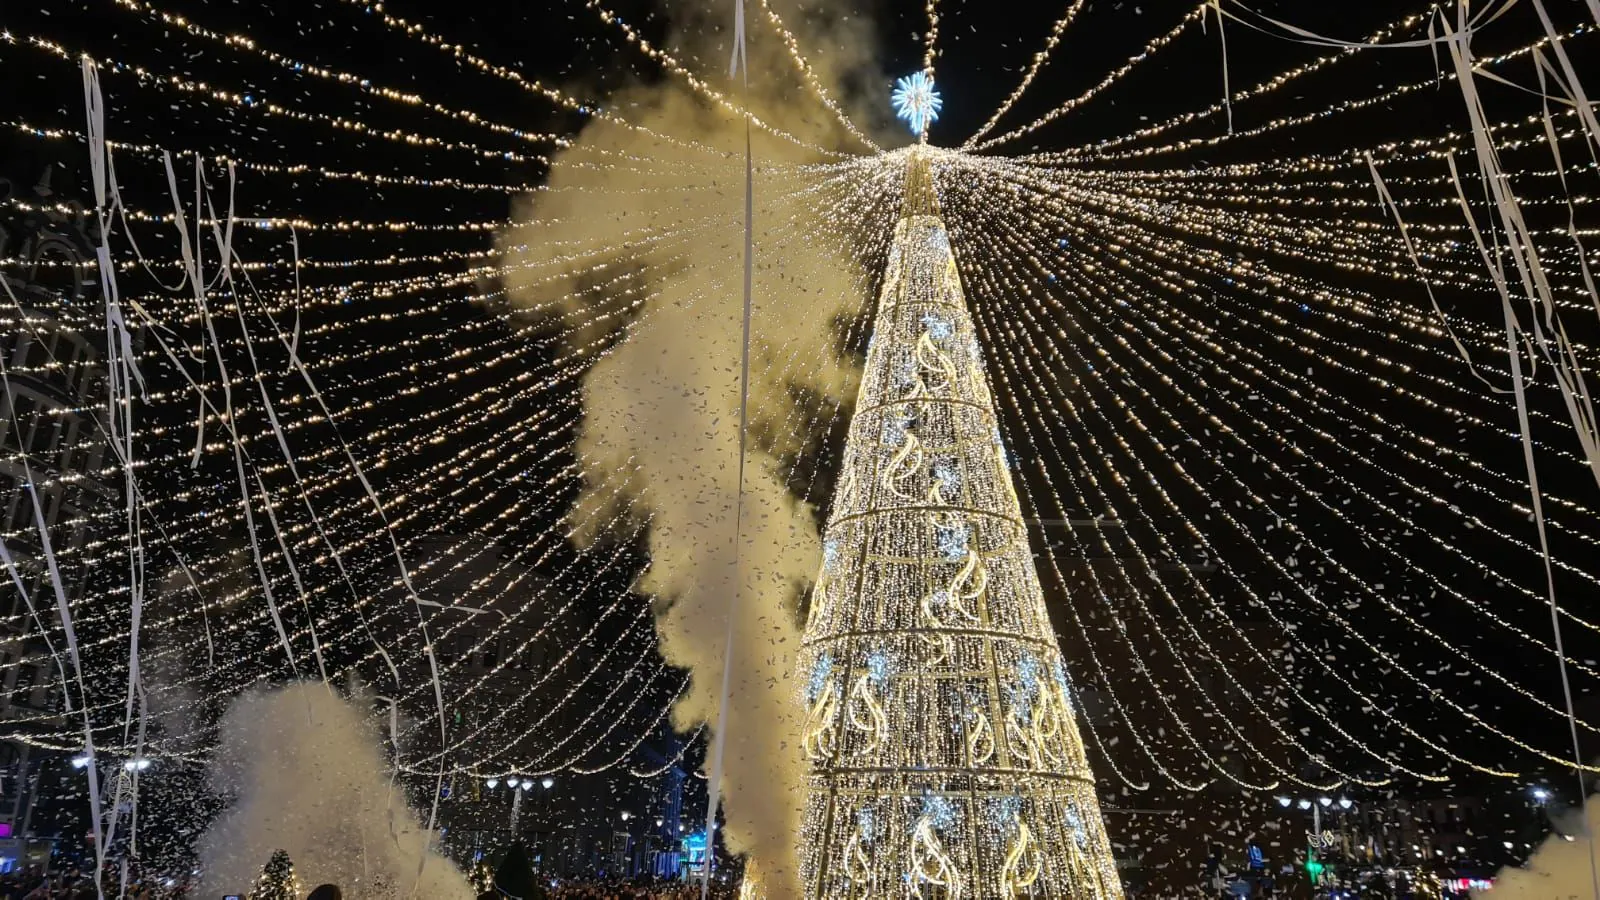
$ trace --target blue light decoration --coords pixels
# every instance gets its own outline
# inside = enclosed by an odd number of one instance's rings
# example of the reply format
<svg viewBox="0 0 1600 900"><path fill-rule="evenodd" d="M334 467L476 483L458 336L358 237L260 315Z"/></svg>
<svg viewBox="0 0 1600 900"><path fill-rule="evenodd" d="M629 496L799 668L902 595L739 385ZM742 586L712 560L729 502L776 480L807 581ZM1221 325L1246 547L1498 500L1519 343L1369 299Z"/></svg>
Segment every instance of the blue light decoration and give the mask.
<svg viewBox="0 0 1600 900"><path fill-rule="evenodd" d="M961 818L960 813L956 806L946 797L929 793L924 796L922 806L922 815L928 818L935 829L946 830L959 824Z"/></svg>
<svg viewBox="0 0 1600 900"><path fill-rule="evenodd" d="M892 413L887 416L883 424L882 435L884 443L891 447L898 447L905 439L908 432L914 430L917 423L914 413L907 410L896 414ZM915 379L909 374L905 380L908 385Z"/></svg>
<svg viewBox="0 0 1600 900"><path fill-rule="evenodd" d="M1039 695L1041 674L1039 662L1031 653L1023 652L1016 665L1017 680L1007 685L1007 689L1015 714L1023 724L1031 723L1034 705Z"/></svg>
<svg viewBox="0 0 1600 900"><path fill-rule="evenodd" d="M863 839L870 840L877 834L875 810L870 806L865 806L857 812L857 821L859 833Z"/></svg>
<svg viewBox="0 0 1600 900"><path fill-rule="evenodd" d="M690 871L696 871L703 868L706 864L708 843L707 836L704 831L697 831L684 838L683 842L684 862Z"/></svg>
<svg viewBox="0 0 1600 900"><path fill-rule="evenodd" d="M1009 842L1015 831L1023 809L1023 802L1020 796L1013 794L987 803L985 812L988 826L988 834L995 847Z"/></svg>
<svg viewBox="0 0 1600 900"><path fill-rule="evenodd" d="M909 390L915 383L917 371L917 363L911 352L908 350L897 355L892 364L892 373L896 388L902 391ZM902 430L890 443L897 446L903 434ZM905 418L909 420L909 412ZM886 430L886 439L888 434Z"/></svg>
<svg viewBox="0 0 1600 900"><path fill-rule="evenodd" d="M951 526L936 526L936 543L940 554L947 562L961 562L965 560L968 550L969 531L965 523L958 523Z"/></svg>
<svg viewBox="0 0 1600 900"><path fill-rule="evenodd" d="M950 338L954 331L954 324L944 317L934 312L928 312L923 315L920 321L925 330L934 341L941 342Z"/></svg>
<svg viewBox="0 0 1600 900"><path fill-rule="evenodd" d="M1083 819L1075 803L1069 800L1066 805L1064 811L1065 820L1080 848L1088 845L1088 835L1084 825Z"/></svg>
<svg viewBox="0 0 1600 900"><path fill-rule="evenodd" d="M833 661L830 654L823 654L814 662L807 686L806 698L808 703L814 703L821 694L833 670Z"/></svg>
<svg viewBox="0 0 1600 900"><path fill-rule="evenodd" d="M918 72L897 80L891 99L898 117L906 121L913 134L921 136L932 123L937 120L942 104L942 99L935 88L933 80L924 72Z"/></svg>
<svg viewBox="0 0 1600 900"><path fill-rule="evenodd" d="M893 670L892 661L888 653L882 649L876 649L868 657L866 663L867 672L873 684L878 687L882 687L887 681Z"/></svg>

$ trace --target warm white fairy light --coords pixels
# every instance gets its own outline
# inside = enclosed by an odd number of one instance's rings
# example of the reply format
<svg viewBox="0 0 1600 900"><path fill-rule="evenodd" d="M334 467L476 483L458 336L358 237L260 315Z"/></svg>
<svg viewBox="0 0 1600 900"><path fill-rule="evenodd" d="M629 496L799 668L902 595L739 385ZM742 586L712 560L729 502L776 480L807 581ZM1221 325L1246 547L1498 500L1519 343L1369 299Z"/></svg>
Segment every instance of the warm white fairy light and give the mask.
<svg viewBox="0 0 1600 900"><path fill-rule="evenodd" d="M1473 720L1482 727L1486 727L1490 730L1500 735L1513 743L1518 744L1523 749L1528 749L1527 746L1510 735L1496 728L1492 725L1488 725L1478 720L1469 713L1468 718ZM1459 757L1452 754L1430 741L1423 739L1426 743L1433 745L1435 749L1439 750L1456 761L1463 764L1472 765L1469 761L1464 760ZM1020 252L1027 254L1032 252L1023 247L1016 247L1009 251L1002 248L996 248L996 255L1003 255L1008 252ZM1353 631L1348 632L1359 641L1366 643L1360 636ZM1346 627L1348 628L1348 624L1342 622L1342 619L1339 619L1335 613L1334 615L1334 620L1339 621ZM1431 695L1437 695L1438 692L1425 688L1425 691ZM1413 627L1423 628L1420 622L1413 621ZM1481 767L1476 767L1484 771L1497 771L1499 770L1489 769ZM1098 368L1090 368L1089 371L1098 373ZM1131 384L1137 385L1138 381L1128 382ZM1527 694L1531 699L1535 699L1532 694ZM1402 722L1400 726L1404 729L1406 727ZM1373 649L1370 644L1367 645L1369 649ZM1096 374L1095 378L1099 378L1099 374ZM1406 674L1411 674L1409 670L1407 670ZM1064 225L1067 223L1063 222L1059 225Z"/></svg>
<svg viewBox="0 0 1600 900"><path fill-rule="evenodd" d="M1405 427L1330 390L1283 360L1368 384L1403 408L1450 416L1474 439L1517 437L1511 424L1484 417L1442 330L1425 308L1411 308L1388 293L1414 286L1418 271L1453 290L1481 293L1493 278L1473 263L1463 224L1430 214L1454 211L1443 162L1472 136L1454 132L1328 154L1211 166L1184 166L1187 154L1421 96L1415 84L1296 113L1229 136L1202 132L1221 103L1093 143L1013 160L947 156L952 230L974 248L957 251L965 288L976 300L973 318L899 323L920 331L909 360L912 385L933 394L967 378L942 342L977 328L990 350L994 399L1043 458L1029 462L1049 492L1034 502L1066 511L1079 501L1141 525L1138 548L1103 572L1090 571L1091 596L1077 602L1101 606L1189 544L1226 563L1221 581L1270 612L1270 602L1236 573L1252 564L1275 564L1244 515L1226 509L1201 522L1183 516L1193 503L1232 497L1281 513L1280 497L1258 498L1247 471L1224 452L1263 454L1268 472L1305 506L1377 547L1410 583L1541 654L1553 652L1516 617L1474 595L1461 575L1507 576L1536 549L1515 520L1529 511L1517 477L1475 457L1472 447ZM261 589L296 593L286 565L340 554L358 555L383 539L369 505L350 496L355 479L333 434L348 416L373 415L370 431L350 438L364 469L385 472L380 505L396 529L417 529L459 514L490 519L487 536L561 512L563 486L583 473L587 460L567 458L584 367L609 352L603 338L568 347L531 325L541 310L430 325L504 293L494 280L513 273L541 280L569 266L606 299L583 314L597 332L633 316L650 296L648 266L634 277L606 269L628 253L561 233L551 221L536 255L397 241L481 238L504 223L393 220L376 213L347 221L311 221L291 214L251 222L270 255L240 262L235 272L270 279L297 264L280 248L291 228L317 255L297 260L322 281L291 292L276 282L243 303L259 314L350 313L310 321L299 335L325 349L303 362L318 377L340 379L340 401L325 413L305 388L291 388L280 406L285 432L302 445L289 460L271 434L221 401L222 378L193 361L212 352L247 353L245 338L173 339L171 349L193 384L164 375L140 402L200 412L187 428L152 424L141 434L158 447L142 465L180 467L202 427L202 454L232 454L237 446L264 480L255 509L277 514L263 549L272 569L261 585L229 585L214 537L241 526L240 498L209 494L199 481L143 498L150 548L182 550L194 568L193 608L155 613L147 625L173 637L151 659L181 659L210 637L199 626L204 615L257 598ZM623 767L667 712L671 676L638 647L598 648L627 675L600 688L564 654L539 675L553 709L572 709L583 699L605 698L585 711L581 728L547 736L549 715L511 715L460 731L402 761L412 772L436 771L445 752L452 766L501 773ZM851 820L838 871L854 885L886 885L874 841L904 841L905 853L887 855L926 888L976 892L950 830L985 827L1005 835L1005 845L983 859L996 892L1037 895L1050 884L1060 846L1031 818L1024 794L969 798L910 796L894 809L873 807ZM812 750L839 752L854 739L883 749L905 739L895 731L904 712L881 693L904 682L907 660L960 658L964 645L954 635L1006 577L957 556L984 534L937 522L922 556L951 582L913 605L952 632L804 673L808 697L824 724L807 738ZM562 145L563 136L523 134L478 114L296 59L243 35L224 35L142 0L115 1L166 26L173 40L207 40L243 58L264 59L312 85L350 85L397 109L417 110L405 131L380 132L296 105L275 106L184 72L181 76L107 63L126 83L334 129L336 136L456 150L543 166L539 155L505 155L458 138L475 128L519 143ZM1107 686L1110 709L1099 722L1085 721L1115 778L1138 785L1136 767L1189 787L1218 777L1256 788L1297 778L1276 747L1255 752L1248 771L1229 772L1206 743L1196 712L1158 695L1159 729L1133 712L1149 680ZM595 171L651 172L649 191L702 190L724 176L725 154L681 135L652 132L628 117L499 67L379 5L351 0L373 26L434 49L595 126L641 132L704 161L653 161L584 149L562 164ZM1348 730L1378 699L1357 669L1328 668L1328 682L1355 699L1351 711L1321 709L1286 679L1280 691L1354 747L1351 760L1326 761L1341 780L1380 783L1388 770L1435 780L1448 765L1507 775L1515 766L1459 752L1401 722L1407 742L1430 762L1411 766ZM483 596L501 574L520 586L538 577L560 579L565 596L540 596L508 612L514 622L559 618L579 602L641 634L647 609L570 562L553 562L577 522L538 535L527 570L500 563L466 590ZM1330 625L1365 659L1392 663L1416 691L1443 690L1419 671L1443 652L1442 637L1332 548L1293 529L1334 580L1414 635L1417 647L1387 648L1364 638L1370 626L1329 606ZM1187 642L1220 659L1233 643L1259 653L1229 623L1223 591L1194 585L1201 609L1143 646L1124 631L1081 662L1106 679L1115 653L1169 656L1207 710L1226 698L1251 701L1252 686L1233 679L1209 690L1181 658ZM849 179L860 196L823 201L825 231L882 234L900 181L881 177L901 163L891 156L864 159L859 170L788 167L790 186ZM236 160L241 175L494 193L598 189L495 184L452 177L465 171L372 172L288 160ZM968 145L991 151L1082 106L1178 37L1205 15L1203 4L1088 92L1014 132L983 140L1037 76L1083 3L1072 0L1018 85ZM896 466L883 495L927 504L971 492L967 444L938 459L927 433L881 462ZM1452 498L1404 476L1411 469L1439 466L1485 511L1464 511L1454 519L1504 554L1487 553L1457 532L1421 528L1415 539L1385 543L1415 525L1413 508L1448 508ZM375 617L396 615L380 592L357 588L390 577L367 558L352 564L349 583L334 579L302 588L318 609L338 604ZM324 650L374 662L376 652L349 618L306 617L287 629L300 663L310 662L312 629ZM991 712L947 725L962 732L958 748L986 766L1031 737ZM1594 172L1581 151L1559 174L1548 160L1516 179L1545 179L1522 204L1583 211L1595 200L1561 178ZM505 381L431 403L411 422L375 415L390 395L418 396L470 367ZM1594 514L1565 484L1545 496L1547 526L1571 545L1591 551L1600 540L1583 527ZM728 114L745 109L593 2L639 51ZM1384 168L1422 256L1414 270L1371 192L1365 152ZM818 80L794 37L764 5L809 93L854 141L875 150ZM628 234L664 266L681 259L680 249L713 227L690 220ZM1364 58L1366 51L1343 47L1234 94L1233 104L1276 93L1303 77ZM1550 254L1551 305L1563 313L1590 308L1574 252ZM1299 453L1327 466L1350 511L1270 454L1284 448L1276 428L1294 427ZM1546 140L1539 115L1487 127L1501 152L1538 147ZM484 551L454 539L437 565L418 566L418 586L466 572ZM218 659L204 692L226 697L260 674L250 658ZM1207 447L1216 484L1156 463L1179 441ZM141 295L152 328L195 329L204 321L192 308ZM1549 759L1458 697L1440 705L1466 725ZM1067 442L1034 418L1040 406L1094 420L1097 431ZM86 608L84 624L103 628L84 645L98 653L126 640L110 608ZM1476 356L1498 346L1492 321L1452 323ZM1549 712L1555 706L1505 678L1489 658L1467 664L1492 682ZM374 325L411 321L419 332L384 347L353 338ZM170 213L124 209L121 222L144 233L171 234ZM370 259L326 251L344 232L383 242ZM1270 709L1253 708L1296 757L1315 755ZM46 746L82 741L45 715L26 720ZM444 666L467 702L492 686L459 663ZM622 496L605 528L636 537L644 523ZM837 409L796 409L785 428L824 430ZM1581 556L1554 560L1554 569L1584 585L1600 578ZM220 626L233 638L272 627L263 609ZM248 370L229 372L234 395L259 392L274 376ZM1551 48L1548 40L1471 63L1479 72ZM940 10L926 2L925 73L936 61ZM1582 461L1542 430L1531 443L1563 467ZM1571 108L1553 112L1559 143L1586 140ZM72 131L11 122L18 135L52 141L84 140ZM116 260L120 272L173 272L175 259ZM1259 301L1237 309L1201 287L1221 281ZM7 36L72 63L76 54L47 37ZM38 214L71 214L64 205L15 198L10 207ZM120 159L161 159L156 145L114 144ZM473 442L409 468L401 463L438 443ZM1563 622L1597 628L1568 597L1555 604ZM1220 434L1198 434L1181 422L1188 415L1228 423ZM115 554L116 535L67 552L84 556ZM1067 586L1056 552L1041 554L1040 571ZM1508 576L1504 593L1518 603L1541 596ZM1188 385L1203 379L1239 393L1203 397ZM1369 42L1416 28L1417 15L1374 33ZM818 489L790 465L790 485L809 498ZM406 701L426 700L427 683L397 685ZM290 509L314 503L327 533ZM1562 228L1529 231L1534 241L1568 240ZM599 568L627 564L620 552L594 553ZM803 257L811 245L774 243L774 252ZM1536 408L1540 428L1564 424L1558 415ZM1153 606L1179 602L1159 580ZM1316 652L1273 617L1298 652ZM1124 730L1135 739L1130 754L1112 747ZM1589 663L1571 661L1576 678L1595 677ZM530 470L547 480L537 486L516 480ZM1138 592L1132 612L1154 620ZM117 713L115 700L97 701L96 712Z"/></svg>
<svg viewBox="0 0 1600 900"><path fill-rule="evenodd" d="M820 82L814 70L801 51L797 36L787 28L769 0L761 0L761 6L769 21L778 32L792 61L800 72L808 88L849 134L873 152L881 152L882 148L859 128L848 116Z"/></svg>
<svg viewBox="0 0 1600 900"><path fill-rule="evenodd" d="M1130 72L1142 62L1150 58L1177 38L1190 26L1204 20L1212 6L1212 0L1205 0L1189 12L1169 31L1148 43L1140 53L1132 57L1122 66L1108 74L1096 85L1077 97L1067 101L1029 124L978 143L967 149L975 151L983 151L1031 133L1087 102Z"/></svg>
<svg viewBox="0 0 1600 900"><path fill-rule="evenodd" d="M1087 0L1070 0L1068 7L1061 17L1052 26L1043 48L1035 54L1017 87L996 109L987 121L960 146L961 150L970 150L997 125L1000 120L1018 101L1048 61L1052 52L1059 43L1065 30L1076 18Z"/></svg>

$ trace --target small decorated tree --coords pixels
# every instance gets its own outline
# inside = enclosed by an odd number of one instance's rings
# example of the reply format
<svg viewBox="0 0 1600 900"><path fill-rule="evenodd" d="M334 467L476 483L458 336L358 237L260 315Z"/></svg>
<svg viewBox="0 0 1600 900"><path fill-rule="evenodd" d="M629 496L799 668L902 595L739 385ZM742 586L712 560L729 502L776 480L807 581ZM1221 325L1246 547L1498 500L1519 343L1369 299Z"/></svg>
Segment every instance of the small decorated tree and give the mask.
<svg viewBox="0 0 1600 900"><path fill-rule="evenodd" d="M494 874L494 887L500 894L519 900L535 900L544 896L533 870L529 854L522 844L516 843L508 851Z"/></svg>
<svg viewBox="0 0 1600 900"><path fill-rule="evenodd" d="M274 852L264 867L256 886L249 896L251 900L298 900L302 894L294 869L293 863L285 850L279 849Z"/></svg>
<svg viewBox="0 0 1600 900"><path fill-rule="evenodd" d="M480 894L491 892L494 888L494 873L486 859L479 859L474 866L469 877L470 882L475 890Z"/></svg>

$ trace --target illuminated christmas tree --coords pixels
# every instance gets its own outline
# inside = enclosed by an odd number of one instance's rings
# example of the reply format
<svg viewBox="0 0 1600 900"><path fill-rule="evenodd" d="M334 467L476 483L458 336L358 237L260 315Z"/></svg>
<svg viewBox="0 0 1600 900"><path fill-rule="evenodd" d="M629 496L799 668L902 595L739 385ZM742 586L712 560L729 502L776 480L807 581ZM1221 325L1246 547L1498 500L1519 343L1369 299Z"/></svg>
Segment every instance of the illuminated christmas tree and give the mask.
<svg viewBox="0 0 1600 900"><path fill-rule="evenodd" d="M289 854L280 848L274 852L263 869L256 886L249 896L251 900L298 900L303 895Z"/></svg>
<svg viewBox="0 0 1600 900"><path fill-rule="evenodd" d="M809 790L799 851L807 897L1061 898L1119 900L1122 894L1078 730L1063 661L1048 618L961 282L934 195L929 151L918 147L910 155L904 211L894 236L839 482L825 533L823 562L806 624L798 680L806 715L804 747L809 767Z"/></svg>

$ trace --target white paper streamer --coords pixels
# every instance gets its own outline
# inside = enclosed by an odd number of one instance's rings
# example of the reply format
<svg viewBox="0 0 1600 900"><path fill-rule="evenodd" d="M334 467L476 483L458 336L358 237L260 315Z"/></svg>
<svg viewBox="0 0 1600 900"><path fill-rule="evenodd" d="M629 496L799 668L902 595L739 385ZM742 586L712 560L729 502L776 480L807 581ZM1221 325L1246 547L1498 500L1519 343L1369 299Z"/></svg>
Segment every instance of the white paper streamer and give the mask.
<svg viewBox="0 0 1600 900"><path fill-rule="evenodd" d="M1481 177L1491 195L1525 297L1535 313L1529 318L1539 345L1551 363L1570 413L1574 407L1572 392L1562 372L1564 365L1577 366L1562 330L1558 338L1569 354L1552 359L1549 344L1541 330L1538 309L1542 302L1547 326L1554 322L1554 303L1530 234L1504 172L1490 136L1489 123L1474 81L1469 31L1465 26L1466 5L1458 7L1458 28L1445 27L1450 54L1470 120ZM1454 157L1447 157L1461 207L1496 285L1500 299L1525 466L1528 476L1532 508L1544 570L1553 637L1571 739L1574 765L1582 795L1584 763L1562 635L1555 585L1526 399L1526 385L1517 335L1520 327L1512 305L1508 281L1499 256L1489 257L1460 184ZM1600 861L1592 836L1587 840L1594 896L1600 897ZM1596 458L1593 445L1573 414L1592 467Z"/></svg>
<svg viewBox="0 0 1600 900"><path fill-rule="evenodd" d="M280 642L294 677L299 678L299 669L263 557L244 460L243 449L236 433L232 432L232 424L235 420L232 401L231 380L223 354L223 345L217 334L206 298L205 280L188 234L183 205L178 196L176 178L170 153L163 153L163 157L174 214L174 220L180 239L180 251L187 278L217 361L224 400L221 419L229 424L234 462L241 503L251 544L254 564ZM197 216L200 208L197 198ZM197 170L197 191L199 179Z"/></svg>
<svg viewBox="0 0 1600 900"><path fill-rule="evenodd" d="M1426 275L1408 229L1402 218L1398 204L1394 201L1369 152L1364 154L1377 190L1380 202L1394 216L1403 244L1426 291L1439 322L1460 355L1467 364L1471 373L1494 393L1509 393L1508 389L1497 387L1480 372L1469 351L1459 338L1449 322L1434 293L1431 281Z"/></svg>

